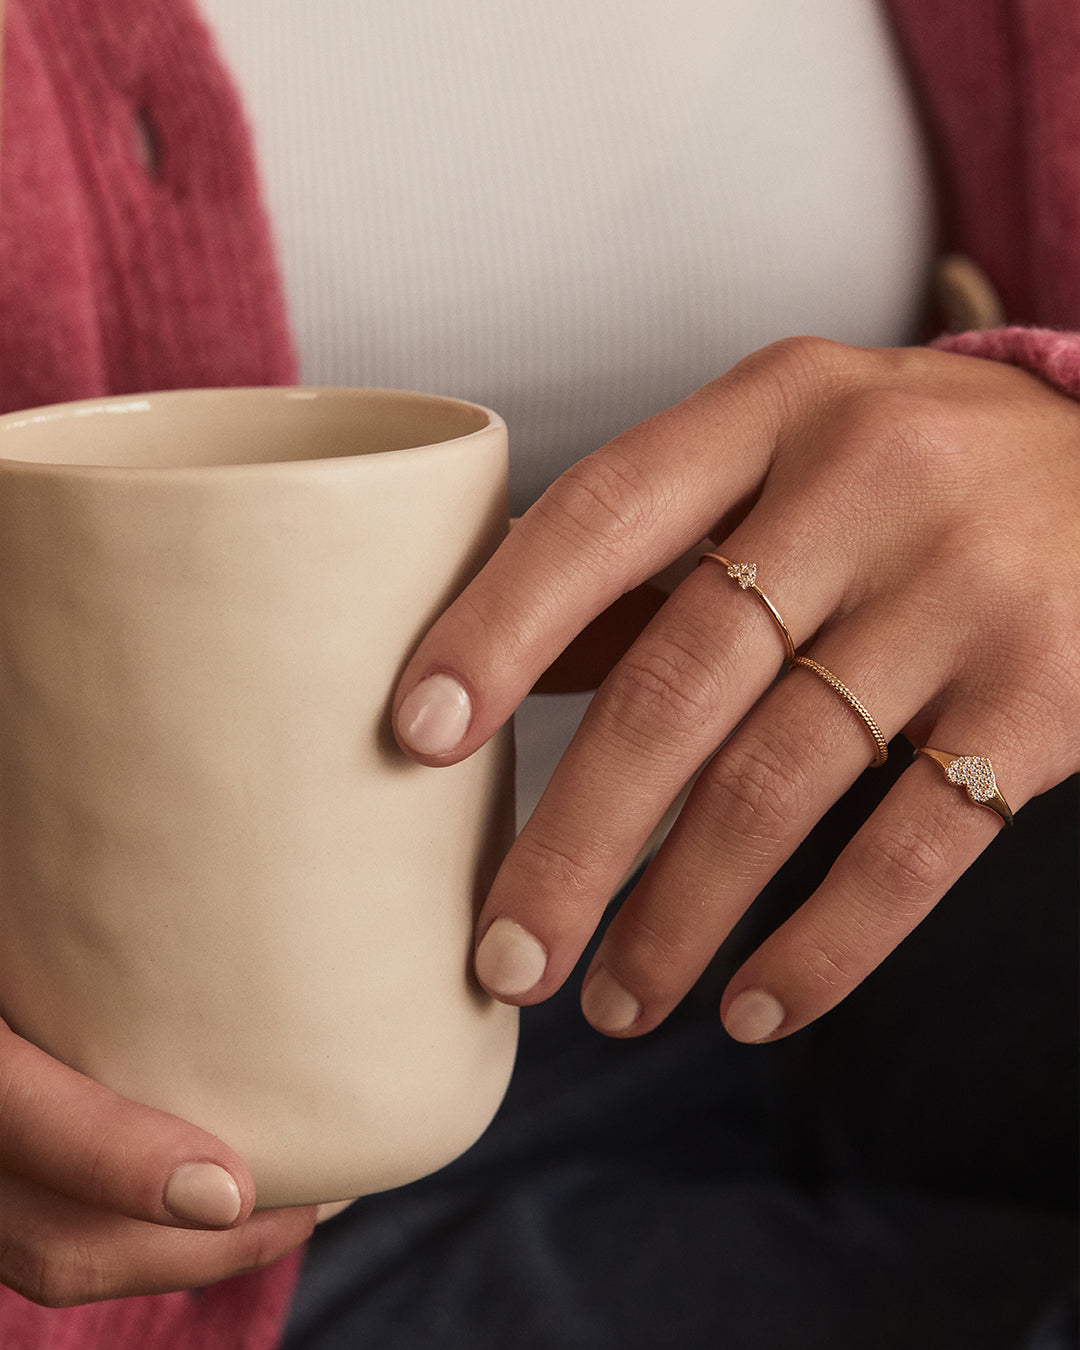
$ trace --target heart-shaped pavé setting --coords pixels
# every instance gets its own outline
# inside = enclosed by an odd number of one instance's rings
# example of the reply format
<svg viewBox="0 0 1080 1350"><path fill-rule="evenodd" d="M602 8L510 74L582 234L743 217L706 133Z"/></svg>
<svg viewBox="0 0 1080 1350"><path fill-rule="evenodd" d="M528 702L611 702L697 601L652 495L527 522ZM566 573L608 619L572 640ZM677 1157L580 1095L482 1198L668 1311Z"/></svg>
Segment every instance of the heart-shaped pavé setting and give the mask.
<svg viewBox="0 0 1080 1350"><path fill-rule="evenodd" d="M988 758L975 756L963 756L952 761L946 768L945 772L951 782L966 789L971 799L982 804L998 796L998 788L992 766Z"/></svg>

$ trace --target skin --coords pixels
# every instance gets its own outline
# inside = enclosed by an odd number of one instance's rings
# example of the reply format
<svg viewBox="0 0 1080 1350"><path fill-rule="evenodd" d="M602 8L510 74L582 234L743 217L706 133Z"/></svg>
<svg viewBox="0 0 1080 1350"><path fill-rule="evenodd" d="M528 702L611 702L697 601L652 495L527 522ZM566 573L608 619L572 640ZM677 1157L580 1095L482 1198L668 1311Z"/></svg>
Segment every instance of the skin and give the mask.
<svg viewBox="0 0 1080 1350"><path fill-rule="evenodd" d="M453 748L414 757L429 765L453 764L481 746L550 667L556 685L610 673L540 806L507 858L478 919L478 940L502 917L537 936L547 959L538 980L505 1000L526 1005L548 997L566 977L633 856L681 785L715 750L667 840L610 929L585 982L585 1011L601 1029L629 1037L652 1029L687 990L744 909L819 816L870 763L874 748L853 712L811 673L797 669L774 686L783 647L765 608L712 564L694 571L663 605L642 586L708 533L730 558L758 563L760 585L782 611L797 644L855 689L889 737L902 730L915 743L989 755L1014 810L1080 765L1080 407L1020 370L930 351L863 351L807 339L768 348L681 404L619 437L565 475L517 525L496 557L426 636L404 674L394 708L430 673L453 675L471 699L471 721ZM0 1281L45 1306L194 1287L270 1263L306 1239L317 1217L314 1208L252 1213L253 1185L243 1161L218 1140L184 1121L125 1100L51 1059L0 1024ZM827 880L734 976L721 1008L731 1030L735 995L761 989L783 1012L772 1036L784 1035L829 1010L907 934L995 835L1000 823L919 759L837 861ZM234 1177L243 1203L235 1224L203 1230L170 1216L161 1197L175 1168L212 1161ZM586 643L572 641L596 619Z"/></svg>
<svg viewBox="0 0 1080 1350"><path fill-rule="evenodd" d="M35 1302L54 1308L127 1295L157 1293L199 1286L264 1266L305 1241L315 1222L314 1207L252 1213L254 1186L244 1162L218 1139L175 1117L128 1101L61 1064L17 1036L0 1021L0 1276L5 1284ZM206 1230L173 1217L162 1203L168 1178L182 1164L215 1162L231 1174L240 1192L242 1205L237 1221L221 1230Z"/></svg>
<svg viewBox="0 0 1080 1350"><path fill-rule="evenodd" d="M793 339L761 351L678 406L628 431L564 474L517 524L496 556L425 637L403 675L396 699L398 741L417 761L435 766L456 763L481 746L587 625L708 534L730 560L758 563L758 583L782 613L797 645L856 692L888 737L991 758L1012 810L1080 768L1080 405L1018 368L926 349L855 349L816 339ZM761 602L712 564L697 568L640 632L612 644L617 657L538 808L509 853L478 918L478 975L496 997L522 1005L547 999L566 978L642 843L685 782L708 760L672 831L609 929L583 981L583 1011L598 1030L629 1037L652 1030L687 992L738 919L814 824L874 759L874 744L853 711L815 675L799 667L775 683L784 655L780 634ZM720 1014L737 1040L769 1040L798 1030L836 1005L918 924L1002 827L999 818L945 780L938 765L917 758L837 859L823 885L751 955L726 988ZM467 693L472 717L456 745L421 755L408 742L419 682L433 673L455 678ZM537 939L513 990L483 939L498 918Z"/></svg>
<svg viewBox="0 0 1080 1350"><path fill-rule="evenodd" d="M931 352L860 352L810 340L771 347L675 408L627 433L566 475L529 513L480 577L434 627L405 672L394 707L429 673L451 672L469 692L474 716L460 744L424 764L452 764L476 750L550 667L553 688L609 676L538 810L507 858L478 920L478 939L502 916L537 934L548 956L540 981L508 1002L537 1003L564 981L625 869L682 782L723 741L646 875L613 924L585 980L584 1005L602 1031L635 1036L657 1025L683 994L771 874L869 761L865 733L836 695L803 670L773 688L778 638L763 610L713 566L697 571L662 608L640 587L708 532L731 559L758 561L762 586L783 612L798 644L857 690L888 735L901 730L915 743L991 755L1013 809L1078 769L1080 719L1080 408L1019 371ZM272 1263L307 1238L317 1217L313 1208L252 1213L254 1188L244 1163L218 1140L184 1121L125 1100L44 1055L0 1023L0 1281L46 1307L195 1287ZM915 926L998 831L997 820L917 760L837 861L825 884L742 966L722 1000L727 1018L738 993L763 989L782 1009L779 1037L834 1007ZM200 1230L169 1215L161 1198L175 1168L212 1161L231 1173L243 1200L237 1222L220 1231ZM614 980L630 1001L595 996L596 978ZM574 652L574 638L599 617L600 627Z"/></svg>

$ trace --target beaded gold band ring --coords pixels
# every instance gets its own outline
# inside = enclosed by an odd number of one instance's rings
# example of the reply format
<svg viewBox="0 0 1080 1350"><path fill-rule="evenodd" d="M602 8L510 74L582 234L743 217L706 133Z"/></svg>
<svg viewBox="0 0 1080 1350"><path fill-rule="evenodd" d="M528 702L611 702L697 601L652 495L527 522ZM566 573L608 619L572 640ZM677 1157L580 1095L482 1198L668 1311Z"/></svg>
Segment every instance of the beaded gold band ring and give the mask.
<svg viewBox="0 0 1080 1350"><path fill-rule="evenodd" d="M802 666L816 674L848 703L861 719L872 737L876 748L876 756L873 767L879 767L886 762L888 755L888 743L884 735L873 718L859 699L829 670L807 657L799 656L793 661L792 665Z"/></svg>
<svg viewBox="0 0 1080 1350"><path fill-rule="evenodd" d="M985 757L965 755L961 756L928 747L920 747L915 753L933 760L941 766L948 781L956 786L963 787L972 801L989 808L999 816L1006 826L1013 825L1013 814L998 788L993 768L989 759Z"/></svg>
<svg viewBox="0 0 1080 1350"><path fill-rule="evenodd" d="M699 559L699 565L707 560L721 564L726 570L728 576L738 584L741 589L750 590L762 601L778 628L783 639L787 654L787 666L793 665L796 659L796 648L788 629L776 607L756 584L756 563L735 563L716 553L706 553Z"/></svg>

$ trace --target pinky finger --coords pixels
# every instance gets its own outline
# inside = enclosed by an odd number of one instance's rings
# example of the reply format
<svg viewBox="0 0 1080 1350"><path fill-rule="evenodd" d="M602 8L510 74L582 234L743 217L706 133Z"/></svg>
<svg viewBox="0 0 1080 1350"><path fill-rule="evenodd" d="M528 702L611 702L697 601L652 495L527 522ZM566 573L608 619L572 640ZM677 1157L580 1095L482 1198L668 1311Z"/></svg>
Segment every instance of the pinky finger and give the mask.
<svg viewBox="0 0 1080 1350"><path fill-rule="evenodd" d="M735 1040L754 1043L776 1039L802 1028L838 1004L911 933L1000 831L1002 822L992 811L969 800L963 791L945 781L937 767L920 758L901 777L878 808L848 844L817 891L751 955L729 983L720 1007L724 1025Z"/></svg>

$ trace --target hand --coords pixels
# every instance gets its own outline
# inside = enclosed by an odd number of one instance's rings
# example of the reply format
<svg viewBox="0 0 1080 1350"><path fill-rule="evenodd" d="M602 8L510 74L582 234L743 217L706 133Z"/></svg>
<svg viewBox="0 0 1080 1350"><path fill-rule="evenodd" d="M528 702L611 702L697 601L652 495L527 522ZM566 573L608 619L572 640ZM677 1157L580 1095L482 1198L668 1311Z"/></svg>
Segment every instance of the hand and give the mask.
<svg viewBox="0 0 1080 1350"><path fill-rule="evenodd" d="M432 628L404 672L395 703L397 740L417 761L437 767L463 759L487 739L584 625L708 534L728 559L757 563L759 586L780 611L797 646L854 691L890 740L900 730L915 744L991 758L1001 791L1014 811L1080 766L1080 406L1019 369L927 349L861 350L808 338L769 346L678 406L628 431L564 474L513 529L499 553ZM683 582L607 677L533 816L508 855L478 919L477 977L498 999L526 1005L548 997L566 977L639 848L682 786L706 763L669 836L610 926L584 980L582 1002L588 1020L608 1034L631 1035L651 1030L688 990L745 909L823 813L875 758L874 742L854 711L814 673L798 666L777 682L785 652L779 629L760 600L710 562ZM765 1041L801 1028L837 1003L909 933L996 834L1002 822L920 756L904 773L813 895L750 956L728 984L720 1011L738 1040Z"/></svg>
<svg viewBox="0 0 1080 1350"><path fill-rule="evenodd" d="M270 1264L306 1239L315 1221L314 1207L253 1213L254 1185L242 1160L218 1139L173 1116L128 1101L50 1058L0 1023L0 1281L35 1302L56 1307L136 1294L156 1293L201 1286Z"/></svg>

